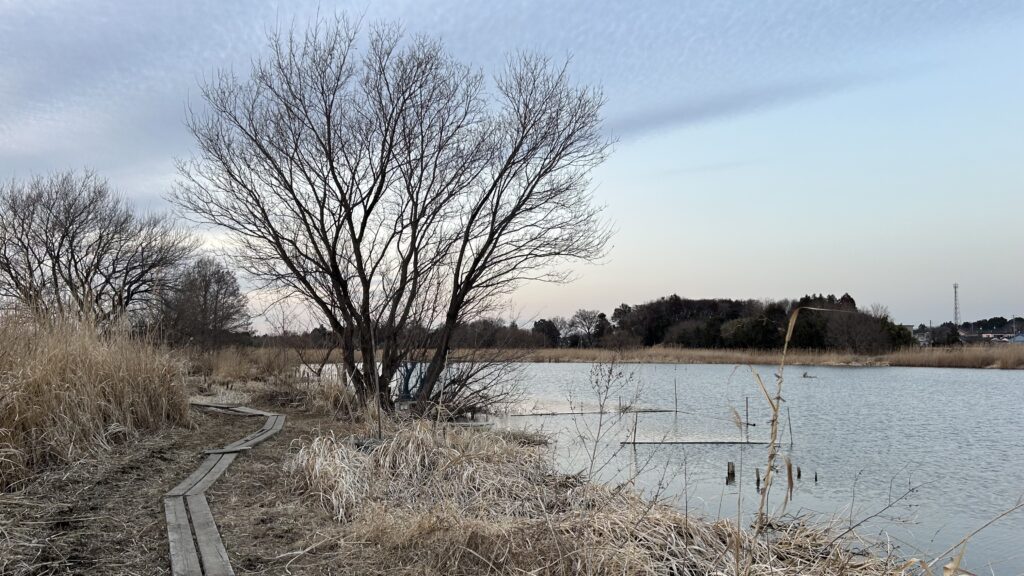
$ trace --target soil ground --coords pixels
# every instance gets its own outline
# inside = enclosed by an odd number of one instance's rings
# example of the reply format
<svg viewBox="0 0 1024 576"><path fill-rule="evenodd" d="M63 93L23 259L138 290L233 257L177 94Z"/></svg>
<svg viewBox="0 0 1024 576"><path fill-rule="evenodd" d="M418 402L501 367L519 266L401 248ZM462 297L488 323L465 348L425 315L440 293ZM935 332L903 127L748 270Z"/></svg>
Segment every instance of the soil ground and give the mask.
<svg viewBox="0 0 1024 576"><path fill-rule="evenodd" d="M222 447L260 428L264 419L194 411L191 427L171 429L125 442L97 457L39 475L21 491L0 496L0 536L1 574L26 575L170 575L167 535L161 496L192 472L201 462L203 449ZM325 417L306 415L278 407L248 404L288 415L282 432L239 457L206 494L236 574L332 574L330 547L314 545L338 526L325 512L291 492L283 465L291 442L318 427L339 429L342 425Z"/></svg>

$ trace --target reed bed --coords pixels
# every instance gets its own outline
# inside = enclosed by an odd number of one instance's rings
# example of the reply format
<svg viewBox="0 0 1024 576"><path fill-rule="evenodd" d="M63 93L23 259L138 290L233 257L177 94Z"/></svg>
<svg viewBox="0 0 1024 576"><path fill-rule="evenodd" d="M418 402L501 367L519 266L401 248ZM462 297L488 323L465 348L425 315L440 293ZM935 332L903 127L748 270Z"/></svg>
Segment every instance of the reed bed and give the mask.
<svg viewBox="0 0 1024 576"><path fill-rule="evenodd" d="M277 406L294 409L310 414L328 415L351 420L356 419L361 413L360 402L352 388L334 377L326 375L322 377L292 377L276 379L273 383L249 382L234 386L236 390L240 388L248 391L252 402L261 405Z"/></svg>
<svg viewBox="0 0 1024 576"><path fill-rule="evenodd" d="M143 432L188 422L188 399L183 380L182 364L168 353L120 333L102 335L91 325L71 321L41 322L9 317L0 318L0 491L16 489L19 483L46 466L71 462Z"/></svg>
<svg viewBox="0 0 1024 576"><path fill-rule="evenodd" d="M496 433L425 422L388 422L382 426L383 439L356 440L325 433L303 441L286 466L294 487L344 525L336 567L341 572L371 574L483 574L582 575L833 574L864 575L887 574L900 571L894 557L852 551L850 540L835 541L832 529L798 521L778 523L759 535L728 521L707 521L685 515L670 506L645 500L628 485L613 487L586 482L584 478L556 473L549 450ZM367 422L367 433L375 428Z"/></svg>
<svg viewBox="0 0 1024 576"><path fill-rule="evenodd" d="M187 351L189 362L189 373L207 377L216 382L222 383L279 378L292 372L300 363L295 353L289 349L272 347L264 348L237 346L229 346L210 350L191 349Z"/></svg>
<svg viewBox="0 0 1024 576"><path fill-rule="evenodd" d="M886 366L1024 369L1024 346L1011 344L923 348L908 348L882 355L861 355L838 351L803 350L797 349L787 351L787 364L807 366ZM698 349L656 346L617 350L594 348L558 348L529 350L496 350L492 352L494 358L528 362L603 363L614 361L633 363L708 364L777 365L781 350ZM457 360L465 355L465 351L452 351L451 359Z"/></svg>
<svg viewBox="0 0 1024 576"><path fill-rule="evenodd" d="M699 349L653 346L618 350L593 348L560 348L531 350L525 357L523 361L538 362L569 362L606 363L614 361L632 363L724 364L777 365L781 350L769 350ZM796 350L789 352L788 363L804 365L838 365L877 364L878 358L833 351ZM521 355L521 351L513 351Z"/></svg>
<svg viewBox="0 0 1024 576"><path fill-rule="evenodd" d="M964 368L1024 369L1024 345L1016 344L1001 344L997 345L981 345L946 347L916 348L907 348L887 355L885 359L888 365L897 366L920 367Z"/></svg>
<svg viewBox="0 0 1024 576"><path fill-rule="evenodd" d="M777 364L781 349L698 349L667 346L654 346L621 349L572 348L453 350L449 357L452 361L470 361L491 360L515 362L568 363L604 363L615 361L636 363L762 365ZM878 355L863 355L840 351L794 349L787 352L787 364L802 366L883 366L1024 369L1024 344L994 344L927 348L913 347ZM269 347L264 348L228 347L214 351L192 354L192 372L206 375L219 382L278 379L291 374L301 363L299 350ZM340 362L340 354L334 350L327 360L328 364ZM305 350L303 356L320 358L321 351ZM423 361L427 355L414 354L412 359Z"/></svg>

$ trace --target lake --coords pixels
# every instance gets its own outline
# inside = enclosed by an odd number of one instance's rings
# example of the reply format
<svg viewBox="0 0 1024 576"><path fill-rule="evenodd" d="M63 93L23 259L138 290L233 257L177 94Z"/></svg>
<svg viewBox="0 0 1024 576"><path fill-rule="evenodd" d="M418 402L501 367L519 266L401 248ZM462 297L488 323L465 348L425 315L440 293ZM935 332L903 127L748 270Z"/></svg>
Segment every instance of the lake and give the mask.
<svg viewBox="0 0 1024 576"><path fill-rule="evenodd" d="M780 427L780 472L771 494L771 510L776 510L786 489L785 456L802 472L786 512L832 520L845 527L882 512L858 528L861 535L897 546L899 555L930 560L1024 497L1024 372L992 370L794 366L786 369ZM565 472L594 471L595 478L613 483L636 477L636 486L646 493L672 499L679 507L709 518L735 518L738 507L748 523L757 508L756 468L764 475L768 446L762 444L620 445L622 440L655 441L736 441L745 439L735 418L744 419L749 404L749 440L768 440L770 409L749 368L720 365L623 364L621 386L606 393L608 414L499 417L501 426L542 430L552 434L557 462ZM596 411L598 397L591 385L591 364L523 364L524 412ZM1018 511L982 531L969 542L964 566L980 574L1024 574L1024 511ZM636 408L670 410L666 413L619 413L619 403L629 405L634 395ZM757 366L767 388L774 393L776 367ZM725 486L727 462L737 464L737 483ZM886 510L888 503L904 498Z"/></svg>

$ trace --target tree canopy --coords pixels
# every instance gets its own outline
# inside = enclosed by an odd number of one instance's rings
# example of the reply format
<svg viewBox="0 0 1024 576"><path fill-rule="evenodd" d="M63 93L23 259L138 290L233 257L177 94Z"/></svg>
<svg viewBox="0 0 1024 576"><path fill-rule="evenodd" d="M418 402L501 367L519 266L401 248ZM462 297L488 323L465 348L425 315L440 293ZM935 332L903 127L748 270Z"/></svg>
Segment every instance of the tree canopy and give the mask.
<svg viewBox="0 0 1024 576"><path fill-rule="evenodd" d="M789 314L797 307L804 308L795 326L791 346L804 348L847 350L864 353L874 353L913 344L915 340L909 330L892 322L882 305L872 305L866 311L859 309L851 295L807 295L797 300L772 301L717 299L684 299L675 294L639 304L622 304L614 310L611 321L598 322L605 314L590 310L578 310L570 320L556 317L536 320L533 330L545 335L549 346L584 347L609 347L666 345L696 348L743 348L771 349L783 346ZM600 326L591 332L586 326Z"/></svg>
<svg viewBox="0 0 1024 576"><path fill-rule="evenodd" d="M206 106L191 116L188 125L198 145L198 154L180 165L181 180L173 199L197 219L229 232L236 261L254 280L305 299L341 338L341 360L361 398L375 397L385 406L391 405L390 381L409 352L428 347L420 338L431 329L431 359L420 389L420 404L432 401L456 327L483 316L525 280L565 281L565 262L602 257L610 234L589 192L589 173L606 158L609 143L601 131L602 95L595 89L571 83L565 68L537 55L517 55L489 86L483 75L447 54L440 42L426 37L406 38L393 26L374 26L365 37L342 18L317 21L303 33L271 34L267 56L255 60L247 78L223 70L201 87Z"/></svg>
<svg viewBox="0 0 1024 576"><path fill-rule="evenodd" d="M179 343L190 343L198 345L215 345L233 340L233 334L248 329L250 320L247 297L241 292L238 281L233 271L212 257L203 256L181 272L173 286L165 292L162 302L160 327L171 341Z"/></svg>
<svg viewBox="0 0 1024 576"><path fill-rule="evenodd" d="M168 287L178 266L187 260L196 247L195 239L164 215L138 215L123 198L112 191L107 181L92 172L66 171L0 185L0 301L27 308L38 314L87 317L100 323L149 308L160 292Z"/></svg>

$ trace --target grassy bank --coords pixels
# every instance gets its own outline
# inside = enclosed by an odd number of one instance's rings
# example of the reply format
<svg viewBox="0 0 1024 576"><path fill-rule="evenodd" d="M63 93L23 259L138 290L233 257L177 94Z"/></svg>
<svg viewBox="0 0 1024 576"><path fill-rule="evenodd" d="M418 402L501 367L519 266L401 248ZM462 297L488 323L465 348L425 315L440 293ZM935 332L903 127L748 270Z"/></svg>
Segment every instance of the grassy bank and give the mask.
<svg viewBox="0 0 1024 576"><path fill-rule="evenodd" d="M647 501L626 485L616 487L592 484L580 477L556 473L549 452L528 438L421 422L402 423L386 422L383 439L357 444L352 438L325 432L304 440L287 464L294 490L335 519L338 534L328 537L339 545L333 566L343 573L380 574L534 574L538 575L741 574L889 574L897 570L896 558L856 554L827 527L799 523L777 523L768 534L758 535L729 521L707 521L687 516L670 506ZM361 434L372 438L375 427L369 423Z"/></svg>
<svg viewBox="0 0 1024 576"><path fill-rule="evenodd" d="M894 366L968 368L1024 369L1024 345L1014 344L1005 345L921 348L904 349L887 355L883 358L887 365Z"/></svg>
<svg viewBox="0 0 1024 576"><path fill-rule="evenodd" d="M781 350L696 349L657 346L615 350L593 348L493 349L453 350L448 358L452 361L471 360L493 360L519 362L561 363L592 363L616 361L634 363L761 365L775 365L780 361ZM1024 345L977 345L951 347L909 348L881 355L862 355L837 351L789 350L786 364L802 366L884 366L966 368L1024 369ZM323 356L323 351L306 350L301 353L293 349L230 347L211 351L192 351L192 372L206 375L214 382L226 382L252 380L285 380L302 361L319 363ZM334 351L326 362L340 362L340 353Z"/></svg>
<svg viewBox="0 0 1024 576"><path fill-rule="evenodd" d="M16 488L19 482L49 465L71 462L143 432L152 432L165 426L186 423L188 416L188 403L181 377L181 364L167 353L122 334L101 336L94 327L74 322L46 323L6 317L0 319L0 490Z"/></svg>
<svg viewBox="0 0 1024 576"><path fill-rule="evenodd" d="M863 355L833 351L789 350L786 364L816 366L897 366L922 367L1024 369L1024 346L1016 345L981 346L910 348L882 355ZM659 346L619 350L562 348L527 350L494 350L494 357L527 362L608 362L614 359L624 362L650 363L705 364L752 364L773 365L779 362L781 350L690 349ZM466 351L453 351L451 358L457 360L467 355Z"/></svg>

